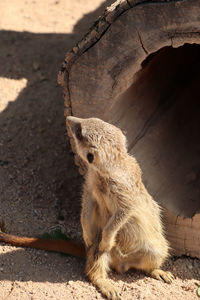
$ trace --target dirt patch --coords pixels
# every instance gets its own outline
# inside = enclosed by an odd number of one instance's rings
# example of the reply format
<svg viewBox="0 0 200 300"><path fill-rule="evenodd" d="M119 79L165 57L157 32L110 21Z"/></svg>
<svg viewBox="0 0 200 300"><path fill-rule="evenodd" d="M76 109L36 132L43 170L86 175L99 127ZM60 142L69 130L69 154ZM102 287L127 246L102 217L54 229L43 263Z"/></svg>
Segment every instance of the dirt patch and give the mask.
<svg viewBox="0 0 200 300"><path fill-rule="evenodd" d="M66 133L65 125L62 91L56 82L58 70L65 54L85 32L110 1L91 0L87 1L36 1L12 0L12 4L8 1L1 1L0 6L0 143L0 219L5 220L7 232L24 235L37 236L45 232L51 232L59 228L69 236L81 240L81 229L79 219L80 214L81 178L73 162L73 156ZM0 299L103 299L96 290L86 279L84 273L84 261L71 257L36 250L17 248L6 245L0 245ZM180 258L168 260L164 268L170 270L178 277L170 286L150 278L139 272L129 272L123 275L112 273L111 278L121 290L123 299L192 299L197 298L195 282L200 279L200 263L198 259Z"/></svg>

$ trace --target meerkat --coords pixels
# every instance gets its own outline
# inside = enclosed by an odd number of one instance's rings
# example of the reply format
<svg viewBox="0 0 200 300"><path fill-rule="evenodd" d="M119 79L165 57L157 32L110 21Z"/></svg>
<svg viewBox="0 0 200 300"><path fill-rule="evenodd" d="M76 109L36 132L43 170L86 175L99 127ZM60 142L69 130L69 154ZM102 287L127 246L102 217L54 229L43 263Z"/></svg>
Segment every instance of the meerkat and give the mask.
<svg viewBox="0 0 200 300"><path fill-rule="evenodd" d="M81 218L82 229L85 248L73 242L59 241L44 241L40 239L17 237L0 232L0 241L6 242L15 245L37 248L68 253L73 255L86 256L86 274L91 281L100 291L105 296L109 299L115 300L120 298L119 292L113 284L109 281L108 276L109 270L113 269L121 273L125 272L131 268L141 270L149 274L154 278L170 283L174 278L172 274L160 269L163 263L169 255L169 246L164 234L161 218L161 210L159 206L147 191L142 181L142 177L141 170L135 158L127 152L126 138L120 129L97 118L82 119L71 116L67 118L67 124L68 130L74 142L76 152L87 166L87 171L83 188Z"/></svg>

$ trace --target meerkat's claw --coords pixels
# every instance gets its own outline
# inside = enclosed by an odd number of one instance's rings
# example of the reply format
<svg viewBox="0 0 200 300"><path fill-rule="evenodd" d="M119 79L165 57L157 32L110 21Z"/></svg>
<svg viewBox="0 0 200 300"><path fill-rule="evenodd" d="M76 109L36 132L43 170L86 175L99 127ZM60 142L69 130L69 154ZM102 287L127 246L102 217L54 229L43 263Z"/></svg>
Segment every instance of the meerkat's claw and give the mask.
<svg viewBox="0 0 200 300"><path fill-rule="evenodd" d="M174 277L171 273L171 272L160 270L162 269L156 269L152 271L151 274L152 277L158 280L162 280L167 283L171 283L175 278Z"/></svg>

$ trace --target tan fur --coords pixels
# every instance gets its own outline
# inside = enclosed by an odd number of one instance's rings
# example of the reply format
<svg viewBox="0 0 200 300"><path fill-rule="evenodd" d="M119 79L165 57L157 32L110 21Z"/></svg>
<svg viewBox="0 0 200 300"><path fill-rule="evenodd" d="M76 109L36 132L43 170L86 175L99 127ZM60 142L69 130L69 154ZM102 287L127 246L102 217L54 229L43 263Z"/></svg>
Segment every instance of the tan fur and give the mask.
<svg viewBox="0 0 200 300"><path fill-rule="evenodd" d="M167 282L171 282L173 278L171 273L160 270L160 267L168 256L168 244L164 236L163 231L160 214L160 209L158 205L152 198L147 191L142 182L141 175L141 170L134 157L130 156L127 152L126 145L126 139L121 130L112 125L95 118L83 119L72 117L67 117L67 125L74 139L76 150L78 154L86 163L88 168L83 189L81 220L84 241L88 250L87 252L86 273L90 279L108 299L118 299L119 293L109 281L106 277L110 267L119 272L123 272L133 268L145 271L157 279L162 279Z"/></svg>

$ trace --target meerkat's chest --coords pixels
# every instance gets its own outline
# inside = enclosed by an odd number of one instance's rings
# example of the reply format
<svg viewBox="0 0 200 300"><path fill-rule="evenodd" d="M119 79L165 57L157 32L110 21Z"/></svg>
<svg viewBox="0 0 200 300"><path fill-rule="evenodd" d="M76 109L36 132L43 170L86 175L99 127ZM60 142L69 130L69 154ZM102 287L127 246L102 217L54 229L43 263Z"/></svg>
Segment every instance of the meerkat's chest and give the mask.
<svg viewBox="0 0 200 300"><path fill-rule="evenodd" d="M102 216L104 215L108 215L110 216L114 214L117 208L115 196L113 192L112 191L112 184L110 178L104 176L98 172L96 172L90 169L87 175L86 179L86 183L94 198L94 199L97 203L99 208L99 212Z"/></svg>
<svg viewBox="0 0 200 300"><path fill-rule="evenodd" d="M111 215L115 212L116 208L116 205L114 197L111 197L110 186L108 180L105 178L100 176L96 176L95 181L93 184L93 190L94 196L98 204L100 212L103 215L107 214Z"/></svg>

